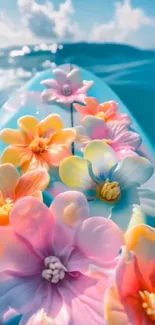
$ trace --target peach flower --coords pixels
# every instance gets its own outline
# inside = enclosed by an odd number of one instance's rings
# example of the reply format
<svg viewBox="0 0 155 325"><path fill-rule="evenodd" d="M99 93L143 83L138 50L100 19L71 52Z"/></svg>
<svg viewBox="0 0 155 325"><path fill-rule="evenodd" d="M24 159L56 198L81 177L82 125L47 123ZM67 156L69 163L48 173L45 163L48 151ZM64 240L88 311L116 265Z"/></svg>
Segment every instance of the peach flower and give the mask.
<svg viewBox="0 0 155 325"><path fill-rule="evenodd" d="M85 116L89 115L97 117L102 119L106 122L117 120L122 122L125 124L131 124L131 118L127 115L129 114L122 114L118 113L118 103L114 101L105 102L103 103L99 103L96 98L90 97L88 97L84 99L86 107L77 103L73 105L75 106L74 107L81 115L82 120L83 120Z"/></svg>
<svg viewBox="0 0 155 325"><path fill-rule="evenodd" d="M46 170L32 171L27 173L20 177L20 175L16 169L12 164L5 164L0 166L0 226L7 226L9 223L9 216L15 202L20 199L26 196L34 196L41 200L42 200L42 191L46 189L50 180L49 176Z"/></svg>
<svg viewBox="0 0 155 325"><path fill-rule="evenodd" d="M57 167L63 159L71 155L71 152L69 148L71 144L74 140L76 135L76 130L69 128L63 130L63 124L61 119L59 115L55 114L51 114L40 122L36 117L32 116L27 116L21 117L18 121L19 130L9 129L5 129L0 132L0 137L3 141L9 145L3 152L1 158L2 163L11 163L15 166L21 168L22 173L32 170L40 168L44 168L48 169L52 167Z"/></svg>
<svg viewBox="0 0 155 325"><path fill-rule="evenodd" d="M155 229L142 224L132 228L125 236L126 246L124 250L119 264L116 269L114 284L107 291L105 299L105 309L106 325L155 325Z"/></svg>

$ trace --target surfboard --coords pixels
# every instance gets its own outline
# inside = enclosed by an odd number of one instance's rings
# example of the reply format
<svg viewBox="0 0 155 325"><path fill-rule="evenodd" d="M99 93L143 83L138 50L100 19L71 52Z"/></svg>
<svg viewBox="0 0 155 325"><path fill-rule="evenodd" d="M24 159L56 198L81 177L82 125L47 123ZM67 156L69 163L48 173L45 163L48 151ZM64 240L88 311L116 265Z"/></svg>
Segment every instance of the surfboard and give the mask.
<svg viewBox="0 0 155 325"><path fill-rule="evenodd" d="M60 114L62 118L65 127L72 127L76 126L80 124L80 118L79 113L75 111L72 105L66 108L59 104L53 103L49 105L41 102L40 98L41 92L45 89L43 85L40 84L41 81L49 78L52 79L53 75L52 71L53 70L49 69L37 74L22 88L18 91L5 103L1 109L0 122L0 131L4 128L17 128L17 122L18 118L24 115L31 115L36 116L40 119L44 118L50 114L55 113ZM135 119L130 112L130 107L127 108L121 100L108 86L105 82L85 69L80 68L82 75L84 80L94 80L94 85L88 93L88 96L96 97L99 102L111 101L112 100L117 101L119 105L119 113L126 113L130 115L133 121L133 129L138 132L141 136L143 140L142 146L141 150L148 156L154 166L155 166L155 150L151 143L151 139L148 138L137 121ZM143 186L155 189L155 175ZM5 325L19 325L20 316L18 316L13 319L5 323ZM66 64L59 67L68 72L77 66ZM5 144L0 140L0 154L5 149ZM155 226L155 222L151 218L147 220L150 225ZM75 148L75 154L79 154L77 146Z"/></svg>

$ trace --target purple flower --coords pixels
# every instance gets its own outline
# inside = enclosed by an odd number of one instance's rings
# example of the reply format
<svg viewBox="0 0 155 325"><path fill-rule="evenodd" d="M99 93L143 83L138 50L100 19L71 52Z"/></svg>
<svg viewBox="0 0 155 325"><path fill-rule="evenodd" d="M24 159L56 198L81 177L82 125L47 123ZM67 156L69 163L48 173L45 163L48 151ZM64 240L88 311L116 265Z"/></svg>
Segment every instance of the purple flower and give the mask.
<svg viewBox="0 0 155 325"><path fill-rule="evenodd" d="M87 95L87 91L92 87L93 83L93 81L87 81L82 79L82 76L79 69L74 69L68 73L60 69L55 69L53 72L55 79L56 80L52 79L42 80L44 81L40 82L48 88L42 92L42 96L43 100L48 102L55 101L63 104L68 105L76 101L77 102L84 102L84 100Z"/></svg>
<svg viewBox="0 0 155 325"><path fill-rule="evenodd" d="M99 325L104 324L103 307L103 300L105 291L107 288L111 279L111 272L117 264L119 259L118 255L123 242L123 234L119 228L110 220L101 217L89 218L89 212L86 197L82 194L75 191L69 191L56 197L50 208L35 198L29 197L21 199L15 204L10 217L11 227L0 227L0 270L1 274L0 281L0 316L4 315L10 308L23 315L20 325L31 325L35 324L40 325L83 325L87 324L94 325Z"/></svg>

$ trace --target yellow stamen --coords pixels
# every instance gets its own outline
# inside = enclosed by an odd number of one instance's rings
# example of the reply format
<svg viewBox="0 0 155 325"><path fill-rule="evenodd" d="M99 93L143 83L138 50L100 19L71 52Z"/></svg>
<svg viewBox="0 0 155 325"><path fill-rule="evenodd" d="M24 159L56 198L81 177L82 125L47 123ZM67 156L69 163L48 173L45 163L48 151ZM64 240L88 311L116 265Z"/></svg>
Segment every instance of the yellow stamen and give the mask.
<svg viewBox="0 0 155 325"><path fill-rule="evenodd" d="M13 205L13 201L10 199L6 199L5 202L5 204L0 207L0 225L3 225L4 226L9 224L9 219L10 213L12 209Z"/></svg>
<svg viewBox="0 0 155 325"><path fill-rule="evenodd" d="M108 119L105 113L104 112L100 112L96 114L96 116L102 119L106 122Z"/></svg>
<svg viewBox="0 0 155 325"><path fill-rule="evenodd" d="M118 182L109 182L108 178L104 183L98 186L97 193L101 200L105 201L109 203L113 203L118 201L119 200L121 196L121 192L120 187Z"/></svg>
<svg viewBox="0 0 155 325"><path fill-rule="evenodd" d="M145 290L143 291L139 291L139 293L141 300L142 304L142 308L143 308L146 314L150 320L155 321L155 293L149 293L149 292Z"/></svg>
<svg viewBox="0 0 155 325"><path fill-rule="evenodd" d="M104 143L109 144L107 145L111 145L112 141L111 139L103 139Z"/></svg>
<svg viewBox="0 0 155 325"><path fill-rule="evenodd" d="M31 150L35 153L41 153L46 150L47 150L48 146L49 139L40 137L41 138L37 137L31 142L31 143L29 147L30 147Z"/></svg>

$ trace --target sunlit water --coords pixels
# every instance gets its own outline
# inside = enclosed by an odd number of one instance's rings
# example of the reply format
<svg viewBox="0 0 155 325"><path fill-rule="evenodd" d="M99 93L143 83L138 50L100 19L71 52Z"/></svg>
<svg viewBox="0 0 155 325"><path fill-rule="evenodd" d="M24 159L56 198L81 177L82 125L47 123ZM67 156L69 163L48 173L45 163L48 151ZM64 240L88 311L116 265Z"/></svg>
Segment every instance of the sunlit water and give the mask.
<svg viewBox="0 0 155 325"><path fill-rule="evenodd" d="M105 81L119 96L124 102L155 145L155 134L154 130L155 118L155 51L142 51L128 46L112 44L88 44L83 43L78 44L58 45L54 44L50 45L42 44L38 46L18 48L9 48L4 50L0 49L0 106L6 101L15 90L22 86L38 72L50 67L54 68L58 65L65 63L74 63L92 72Z"/></svg>

